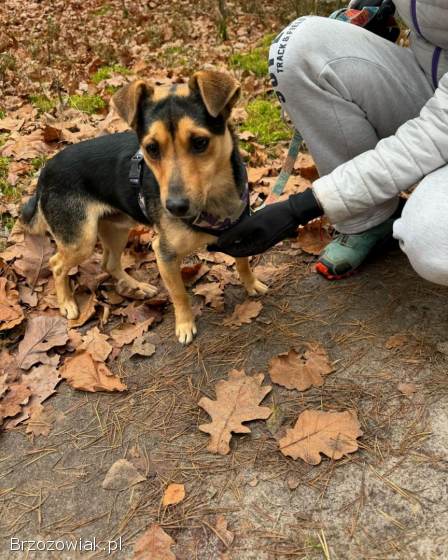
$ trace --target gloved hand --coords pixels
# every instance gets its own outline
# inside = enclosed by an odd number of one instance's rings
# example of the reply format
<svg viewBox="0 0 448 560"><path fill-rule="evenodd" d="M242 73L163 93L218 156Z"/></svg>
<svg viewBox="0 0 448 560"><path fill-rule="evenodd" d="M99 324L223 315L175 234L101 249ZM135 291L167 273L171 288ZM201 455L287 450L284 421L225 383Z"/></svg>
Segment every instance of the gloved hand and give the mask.
<svg viewBox="0 0 448 560"><path fill-rule="evenodd" d="M349 4L349 9L362 10L365 8L379 8L374 18L366 25L366 29L393 42L397 41L400 31L393 17L395 13L395 6L392 0L352 0Z"/></svg>
<svg viewBox="0 0 448 560"><path fill-rule="evenodd" d="M215 244L208 246L209 250L223 252L235 257L243 257L261 253L288 237L295 237L298 225L304 225L313 219L323 215L323 211L315 197L312 189L307 189L305 192L290 196L287 200L269 205L251 215L247 215L237 225L220 235Z"/></svg>

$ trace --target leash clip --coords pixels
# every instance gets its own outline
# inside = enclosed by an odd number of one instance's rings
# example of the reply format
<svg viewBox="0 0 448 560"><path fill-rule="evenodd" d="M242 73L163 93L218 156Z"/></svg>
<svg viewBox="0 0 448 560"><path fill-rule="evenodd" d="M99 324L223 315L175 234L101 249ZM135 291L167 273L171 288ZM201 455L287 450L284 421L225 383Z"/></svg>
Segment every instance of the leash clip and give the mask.
<svg viewBox="0 0 448 560"><path fill-rule="evenodd" d="M140 186L142 178L143 164L142 166L143 160L143 155L140 149L131 157L131 163L129 175L129 180L132 185L136 186Z"/></svg>

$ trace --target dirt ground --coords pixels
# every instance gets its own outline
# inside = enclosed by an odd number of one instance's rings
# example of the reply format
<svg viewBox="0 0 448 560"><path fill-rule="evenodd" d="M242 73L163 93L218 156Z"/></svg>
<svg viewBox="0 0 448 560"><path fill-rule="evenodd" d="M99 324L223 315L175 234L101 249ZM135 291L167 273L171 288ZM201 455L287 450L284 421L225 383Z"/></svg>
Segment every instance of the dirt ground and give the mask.
<svg viewBox="0 0 448 560"><path fill-rule="evenodd" d="M153 522L158 522L177 544L172 548L178 560L388 559L440 560L448 558L448 404L447 359L440 344L448 340L447 290L419 279L396 247L365 267L361 274L343 282L329 283L312 272L310 256L292 256L280 248L262 257L261 262L287 262L290 268L272 284L258 320L233 332L221 322L245 295L239 285L226 288L226 308L221 314L207 309L199 319L199 336L191 346L183 349L173 338L172 312L149 336L160 336L156 354L149 359L128 358L124 351L115 370L129 386L127 394L84 394L64 384L49 402L65 416L48 437L31 440L23 428L2 434L0 463L1 531L6 536L0 547L0 559L19 558L132 558L135 539ZM215 397L214 384L235 366L248 372L264 372L269 383L267 363L274 355L316 340L326 348L336 368L321 387L301 393L275 386L263 403L274 407L273 419L248 423L253 433L232 438L230 455L217 457L206 451L208 436L197 429L209 417L196 405L201 396ZM318 467L284 457L277 449L277 437L306 408L329 410L356 409L363 429L359 451L335 463L325 458ZM9 539L73 540L80 538L104 541L122 538L122 550L114 553L11 552ZM129 490L119 492L103 489L101 484L110 466L119 458L128 458L147 478ZM178 506L161 507L161 497L168 482L185 483L186 497ZM214 527L217 514L223 514L235 538L228 550ZM403 345L388 350L384 343L395 333L406 334ZM418 390L408 398L397 389L398 382L413 382Z"/></svg>

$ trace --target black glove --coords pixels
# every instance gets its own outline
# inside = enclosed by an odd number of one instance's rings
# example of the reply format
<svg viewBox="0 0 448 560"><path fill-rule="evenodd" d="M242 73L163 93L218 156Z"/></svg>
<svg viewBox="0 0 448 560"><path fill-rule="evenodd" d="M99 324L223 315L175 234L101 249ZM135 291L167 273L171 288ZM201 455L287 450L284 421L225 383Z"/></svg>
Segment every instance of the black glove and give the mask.
<svg viewBox="0 0 448 560"><path fill-rule="evenodd" d="M211 251L220 251L235 257L243 257L262 253L279 242L286 238L295 236L299 225L304 225L313 219L323 215L323 211L315 197L312 189L307 189L305 192L290 196L287 200L269 205L251 215L245 216L237 225L220 235L216 243L207 247Z"/></svg>
<svg viewBox="0 0 448 560"><path fill-rule="evenodd" d="M377 14L369 23L366 27L366 29L384 38L395 42L399 35L400 31L393 17L395 13L395 6L392 0L352 0L349 4L349 8L352 9L361 10L368 7L378 7L379 9Z"/></svg>

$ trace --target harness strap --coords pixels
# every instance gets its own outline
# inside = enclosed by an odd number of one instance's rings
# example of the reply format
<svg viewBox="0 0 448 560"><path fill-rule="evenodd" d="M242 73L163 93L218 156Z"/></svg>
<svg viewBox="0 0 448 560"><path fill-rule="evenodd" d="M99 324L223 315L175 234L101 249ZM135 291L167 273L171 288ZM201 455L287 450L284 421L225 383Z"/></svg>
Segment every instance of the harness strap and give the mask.
<svg viewBox="0 0 448 560"><path fill-rule="evenodd" d="M137 195L137 199L139 207L141 211L145 217L149 222L151 221L147 212L146 207L144 196L141 188L142 184L143 170L144 164L143 155L140 149L131 157L131 164L129 174L129 180L132 186L138 189Z"/></svg>

